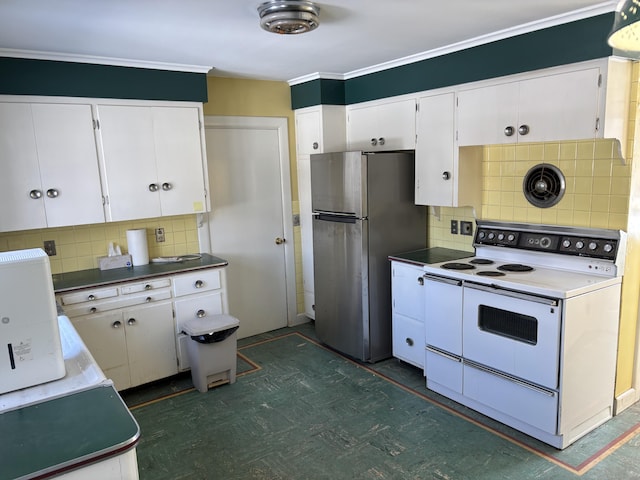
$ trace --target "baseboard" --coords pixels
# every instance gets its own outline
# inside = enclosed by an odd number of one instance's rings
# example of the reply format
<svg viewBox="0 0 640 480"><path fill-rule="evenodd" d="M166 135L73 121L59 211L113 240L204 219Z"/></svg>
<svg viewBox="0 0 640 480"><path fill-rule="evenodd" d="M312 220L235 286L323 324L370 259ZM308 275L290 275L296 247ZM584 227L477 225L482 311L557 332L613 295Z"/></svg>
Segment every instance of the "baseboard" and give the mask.
<svg viewBox="0 0 640 480"><path fill-rule="evenodd" d="M638 401L638 392L633 387L615 398L614 401L614 415L617 415Z"/></svg>
<svg viewBox="0 0 640 480"><path fill-rule="evenodd" d="M312 320L303 313L299 313L288 326L292 327L295 326L303 324L308 323Z"/></svg>

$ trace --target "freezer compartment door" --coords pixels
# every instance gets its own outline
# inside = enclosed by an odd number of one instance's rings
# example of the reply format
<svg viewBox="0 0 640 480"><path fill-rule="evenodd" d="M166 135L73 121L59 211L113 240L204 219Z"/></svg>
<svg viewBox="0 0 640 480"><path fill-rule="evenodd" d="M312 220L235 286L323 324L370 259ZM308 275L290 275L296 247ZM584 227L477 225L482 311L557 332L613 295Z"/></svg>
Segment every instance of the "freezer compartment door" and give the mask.
<svg viewBox="0 0 640 480"><path fill-rule="evenodd" d="M318 212L334 212L352 215L359 218L367 216L366 206L366 157L361 152L341 152L324 154L310 155L312 210Z"/></svg>
<svg viewBox="0 0 640 480"><path fill-rule="evenodd" d="M366 239L366 221L350 217L339 217L324 215L315 215L313 221L315 304L315 320L316 334L321 341L341 352L358 359L367 361L369 356L368 301L368 264L364 247Z"/></svg>

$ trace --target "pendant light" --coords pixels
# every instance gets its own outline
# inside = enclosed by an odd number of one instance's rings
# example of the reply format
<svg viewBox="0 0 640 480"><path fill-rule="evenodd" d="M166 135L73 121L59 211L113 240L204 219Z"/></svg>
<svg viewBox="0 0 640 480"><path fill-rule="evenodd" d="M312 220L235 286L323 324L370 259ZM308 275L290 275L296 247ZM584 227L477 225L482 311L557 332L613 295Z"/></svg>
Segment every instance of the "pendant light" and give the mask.
<svg viewBox="0 0 640 480"><path fill-rule="evenodd" d="M640 0L621 0L616 7L614 24L611 32L608 38L608 44L615 49L634 54L640 54Z"/></svg>
<svg viewBox="0 0 640 480"><path fill-rule="evenodd" d="M260 16L260 24L263 29L278 34L298 34L308 32L315 29L319 26L319 8L313 3L309 1L299 0L272 0L258 5L258 12Z"/></svg>

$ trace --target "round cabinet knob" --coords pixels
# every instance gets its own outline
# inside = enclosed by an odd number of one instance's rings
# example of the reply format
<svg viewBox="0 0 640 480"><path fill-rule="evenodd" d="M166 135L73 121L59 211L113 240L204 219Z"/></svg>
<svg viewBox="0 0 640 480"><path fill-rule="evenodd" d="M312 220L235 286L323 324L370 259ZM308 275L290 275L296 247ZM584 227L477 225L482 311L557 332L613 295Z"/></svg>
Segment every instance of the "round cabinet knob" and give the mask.
<svg viewBox="0 0 640 480"><path fill-rule="evenodd" d="M376 146L377 144L377 139L373 138L372 138L370 142L372 146Z"/></svg>
<svg viewBox="0 0 640 480"><path fill-rule="evenodd" d="M172 189L172 185L170 183L166 182L162 184L162 190L164 191L168 191Z"/></svg>
<svg viewBox="0 0 640 480"><path fill-rule="evenodd" d="M159 186L157 184L153 183L151 184L150 184L148 188L150 192L157 192L159 188Z"/></svg>
<svg viewBox="0 0 640 480"><path fill-rule="evenodd" d="M201 289L204 285L204 282L201 280L197 280L194 284L195 288Z"/></svg>
<svg viewBox="0 0 640 480"><path fill-rule="evenodd" d="M87 297L89 301L92 301L96 299L96 297L92 294L91 294Z"/></svg>
<svg viewBox="0 0 640 480"><path fill-rule="evenodd" d="M509 137L514 135L515 131L514 127L510 126L506 126L508 127L505 127L504 132L505 136Z"/></svg>
<svg viewBox="0 0 640 480"><path fill-rule="evenodd" d="M38 199L42 197L42 193L40 190L34 189L29 192L29 195L31 199Z"/></svg>
<svg viewBox="0 0 640 480"><path fill-rule="evenodd" d="M312 146L313 150L317 150L319 147L319 146L318 142L313 142Z"/></svg>
<svg viewBox="0 0 640 480"><path fill-rule="evenodd" d="M607 243L608 244L605 244L603 248L606 253L608 253L612 252L613 248L613 246L612 245Z"/></svg>
<svg viewBox="0 0 640 480"><path fill-rule="evenodd" d="M590 242L588 246L589 250L593 250L592 251L596 250L598 246L597 243L592 241L593 242Z"/></svg>
<svg viewBox="0 0 640 480"><path fill-rule="evenodd" d="M122 323L120 321L116 321L112 324L112 328L113 328L117 329L121 327Z"/></svg>
<svg viewBox="0 0 640 480"><path fill-rule="evenodd" d="M152 302L153 298L152 300L152 297L146 297L145 302L148 303Z"/></svg>
<svg viewBox="0 0 640 480"><path fill-rule="evenodd" d="M443 181L444 180L448 180L452 177L451 176L450 172L446 171L445 170L442 174Z"/></svg>
<svg viewBox="0 0 640 480"><path fill-rule="evenodd" d="M196 312L196 316L199 318L202 318L206 316L206 314L205 310L201 309Z"/></svg>
<svg viewBox="0 0 640 480"><path fill-rule="evenodd" d="M276 245L280 245L284 243L285 243L285 239L278 237L275 239L275 243Z"/></svg>
<svg viewBox="0 0 640 480"><path fill-rule="evenodd" d="M132 326L136 324L136 322L135 318L129 318L127 321L127 325Z"/></svg>
<svg viewBox="0 0 640 480"><path fill-rule="evenodd" d="M146 284L144 288L146 290L150 290L152 289L152 285L148 284Z"/></svg>
<svg viewBox="0 0 640 480"><path fill-rule="evenodd" d="M424 278L422 277L418 277L417 282L418 280L418 284L422 286L423 284L424 286Z"/></svg>
<svg viewBox="0 0 640 480"><path fill-rule="evenodd" d="M91 313L95 313L97 312L97 308L96 307L92 307L89 311Z"/></svg>
<svg viewBox="0 0 640 480"><path fill-rule="evenodd" d="M50 198L57 198L59 195L59 191L56 189L48 189L46 193L47 197Z"/></svg>
<svg viewBox="0 0 640 480"><path fill-rule="evenodd" d="M414 344L414 343L413 339L409 338L406 338L405 340L408 346L413 346Z"/></svg>
<svg viewBox="0 0 640 480"><path fill-rule="evenodd" d="M380 137L378 140L378 144L382 146L385 144L385 140L384 137Z"/></svg>
<svg viewBox="0 0 640 480"><path fill-rule="evenodd" d="M518 129L518 131L519 135L523 135L523 136L528 134L530 130L529 126L525 124L522 124Z"/></svg>

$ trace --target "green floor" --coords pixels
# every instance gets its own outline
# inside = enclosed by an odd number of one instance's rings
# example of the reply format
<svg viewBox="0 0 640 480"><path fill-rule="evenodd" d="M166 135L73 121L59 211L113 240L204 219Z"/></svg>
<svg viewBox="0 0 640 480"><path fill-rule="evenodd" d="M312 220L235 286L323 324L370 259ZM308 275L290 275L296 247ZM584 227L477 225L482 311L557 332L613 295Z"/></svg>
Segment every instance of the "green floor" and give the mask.
<svg viewBox="0 0 640 480"><path fill-rule="evenodd" d="M235 384L216 387L203 394L193 390L189 375L180 375L165 381L122 393L140 426L142 435L137 449L140 479L438 479L442 480L519 479L640 479L640 405L635 405L563 451L557 450L478 414L427 390L420 370L394 359L362 366L316 343L312 324L308 324L238 341L238 378Z"/></svg>

